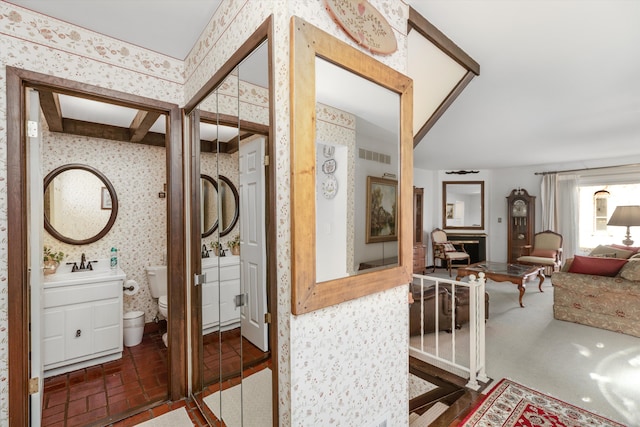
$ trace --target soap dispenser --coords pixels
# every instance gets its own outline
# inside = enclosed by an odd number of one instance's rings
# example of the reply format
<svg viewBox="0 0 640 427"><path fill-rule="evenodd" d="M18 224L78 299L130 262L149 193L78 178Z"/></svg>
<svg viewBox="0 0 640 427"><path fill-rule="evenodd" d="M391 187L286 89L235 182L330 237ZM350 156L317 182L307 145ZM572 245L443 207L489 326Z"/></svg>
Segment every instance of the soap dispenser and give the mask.
<svg viewBox="0 0 640 427"><path fill-rule="evenodd" d="M118 252L117 248L113 247L112 247L110 251L110 268L114 270L117 269L118 261Z"/></svg>

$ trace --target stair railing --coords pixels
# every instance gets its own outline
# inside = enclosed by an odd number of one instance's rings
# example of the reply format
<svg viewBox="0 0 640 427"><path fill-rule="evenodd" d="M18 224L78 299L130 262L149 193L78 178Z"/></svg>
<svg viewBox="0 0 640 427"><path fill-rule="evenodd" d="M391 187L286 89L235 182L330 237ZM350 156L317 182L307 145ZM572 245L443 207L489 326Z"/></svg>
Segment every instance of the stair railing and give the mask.
<svg viewBox="0 0 640 427"><path fill-rule="evenodd" d="M420 304L420 334L409 338L409 351L410 355L459 376L469 378L466 387L477 391L481 386L478 381L485 383L490 380L486 375L485 352L485 282L484 273L479 273L478 277L470 274L468 282L464 282L415 274L410 288L414 299L413 304ZM469 304L469 323L463 325L456 319L463 317L460 312L461 308L457 301L465 299L467 291ZM431 323L435 324L433 330L425 330L425 317L429 317ZM448 308L451 320L442 319L441 312ZM426 294L433 295L432 302L430 297L425 303ZM449 299L444 301L440 298Z"/></svg>

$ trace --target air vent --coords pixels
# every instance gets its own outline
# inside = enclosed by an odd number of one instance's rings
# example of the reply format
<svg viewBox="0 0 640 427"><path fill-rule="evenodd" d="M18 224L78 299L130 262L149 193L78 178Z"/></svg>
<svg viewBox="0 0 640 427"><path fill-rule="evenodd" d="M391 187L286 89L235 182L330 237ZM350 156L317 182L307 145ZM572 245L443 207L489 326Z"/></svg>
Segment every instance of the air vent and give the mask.
<svg viewBox="0 0 640 427"><path fill-rule="evenodd" d="M391 161L390 155L388 155L360 148L359 149L359 158L386 164L390 164L390 159Z"/></svg>

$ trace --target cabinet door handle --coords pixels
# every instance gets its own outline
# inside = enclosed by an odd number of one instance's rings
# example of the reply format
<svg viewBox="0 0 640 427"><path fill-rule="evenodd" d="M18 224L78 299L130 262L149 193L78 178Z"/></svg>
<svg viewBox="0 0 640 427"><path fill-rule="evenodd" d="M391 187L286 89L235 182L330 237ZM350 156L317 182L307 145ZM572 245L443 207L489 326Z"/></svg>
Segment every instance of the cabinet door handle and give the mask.
<svg viewBox="0 0 640 427"><path fill-rule="evenodd" d="M81 331L79 328L76 332L75 336L76 338L80 337L82 332Z"/></svg>

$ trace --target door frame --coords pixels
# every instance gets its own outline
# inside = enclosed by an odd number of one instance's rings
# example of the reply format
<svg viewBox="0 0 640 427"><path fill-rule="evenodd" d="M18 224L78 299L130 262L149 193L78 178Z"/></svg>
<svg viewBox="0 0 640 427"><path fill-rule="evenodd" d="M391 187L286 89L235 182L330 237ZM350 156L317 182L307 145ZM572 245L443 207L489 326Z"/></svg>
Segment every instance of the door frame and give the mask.
<svg viewBox="0 0 640 427"><path fill-rule="evenodd" d="M273 426L279 425L278 370L277 291L277 253L276 230L277 206L275 202L276 188L276 170L272 160L265 173L265 213L267 280L267 309L271 316L269 335L270 357L272 369L272 402ZM269 124L265 150L270 159L275 159L274 128L274 108L275 90L273 82L273 15L270 15L248 38L196 93L184 107L185 117L189 115L249 54L263 42L267 40L268 58L269 103ZM201 318L198 312L201 302L201 288L191 286L191 334L192 344L199 341ZM190 267L192 272L201 272L200 244L201 236L197 227L190 227L191 255ZM191 349L192 365L192 388L198 390L202 388L200 365L196 363L202 355L203 348L193 345ZM191 141L192 155L192 167L200 164L199 148L195 141ZM192 188L199 188L199 174L190 172ZM197 224L197 212L191 208L191 224ZM192 207L196 196L192 190L190 203Z"/></svg>
<svg viewBox="0 0 640 427"><path fill-rule="evenodd" d="M30 312L27 255L28 243L27 208L27 168L25 123L25 87L42 88L61 93L129 107L156 111L167 115L168 126L165 141L166 152L168 267L170 272L168 285L169 311L169 379L168 392L171 400L178 400L187 395L187 333L186 312L185 261L186 245L183 232L185 215L182 176L184 168L182 137L182 116L178 105L8 66L6 70L7 112L7 161L8 245L8 327L9 353L8 357L9 379L9 425L29 425L29 322Z"/></svg>

